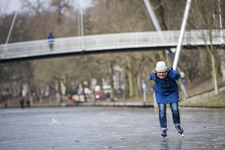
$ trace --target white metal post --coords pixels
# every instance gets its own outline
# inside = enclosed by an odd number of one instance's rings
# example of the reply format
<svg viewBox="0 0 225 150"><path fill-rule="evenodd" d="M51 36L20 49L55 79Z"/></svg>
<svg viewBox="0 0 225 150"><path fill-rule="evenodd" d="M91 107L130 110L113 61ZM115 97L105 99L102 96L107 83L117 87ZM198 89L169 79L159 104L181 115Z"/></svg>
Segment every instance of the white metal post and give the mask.
<svg viewBox="0 0 225 150"><path fill-rule="evenodd" d="M4 46L3 52L1 56L2 60L4 56L5 51L6 53L6 49L11 33L15 22L15 18L16 19L20 4L20 0L18 0L18 4L16 12L15 12L13 20L11 25L10 30L8 34L6 42Z"/></svg>
<svg viewBox="0 0 225 150"><path fill-rule="evenodd" d="M151 18L154 25L157 31L161 31L161 27L159 26L158 21L153 10L149 1L150 0L144 0L146 6Z"/></svg>
<svg viewBox="0 0 225 150"><path fill-rule="evenodd" d="M160 34L162 33L158 31L162 31L157 19L153 10L150 2L148 1L150 0L144 0L146 6L148 11L153 23L155 28L161 39L161 41L165 41L165 40L162 34Z"/></svg>
<svg viewBox="0 0 225 150"><path fill-rule="evenodd" d="M186 5L185 12L183 18L181 29L178 43L176 51L174 60L173 65L173 69L176 70L177 68L178 63L179 59L179 57L181 49L183 38L185 30L186 24L188 17L190 7L191 1L192 0L187 0Z"/></svg>
<svg viewBox="0 0 225 150"><path fill-rule="evenodd" d="M150 16L155 27L157 31L162 31L157 19L153 10L149 1L150 0L144 0L146 6ZM181 88L185 96L188 97L189 95L187 91L185 86L181 80L179 79L178 81L181 86ZM166 53L168 57L171 64L172 66L172 56L171 58L170 54L168 50L166 50ZM162 36L161 32L158 32L158 34L159 34L162 41L165 41L164 37ZM157 106L155 103L154 106Z"/></svg>

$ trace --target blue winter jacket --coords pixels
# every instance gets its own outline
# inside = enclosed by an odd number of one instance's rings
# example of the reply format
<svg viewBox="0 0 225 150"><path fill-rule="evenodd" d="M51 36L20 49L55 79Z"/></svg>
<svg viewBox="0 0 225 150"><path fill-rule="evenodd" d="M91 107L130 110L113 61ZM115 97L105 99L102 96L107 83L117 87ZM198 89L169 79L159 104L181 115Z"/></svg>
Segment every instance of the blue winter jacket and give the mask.
<svg viewBox="0 0 225 150"><path fill-rule="evenodd" d="M180 76L179 72L176 71L171 68L168 68L167 72L168 72L167 76L163 79L161 79L155 74L157 73L154 69L150 74L150 79L156 82L154 87L156 99L157 103L170 104L170 103L179 102L179 99L178 86L176 82L176 80L180 78Z"/></svg>
<svg viewBox="0 0 225 150"><path fill-rule="evenodd" d="M54 37L52 32L51 32L48 37L49 44L53 44L54 40Z"/></svg>

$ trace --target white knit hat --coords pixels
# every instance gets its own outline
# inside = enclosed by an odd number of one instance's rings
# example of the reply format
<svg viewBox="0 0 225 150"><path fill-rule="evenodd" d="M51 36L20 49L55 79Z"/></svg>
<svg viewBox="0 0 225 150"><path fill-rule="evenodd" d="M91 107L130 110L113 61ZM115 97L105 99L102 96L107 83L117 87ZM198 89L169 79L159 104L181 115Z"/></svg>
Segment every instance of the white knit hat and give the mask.
<svg viewBox="0 0 225 150"><path fill-rule="evenodd" d="M165 62L161 61L158 61L156 65L155 71L156 70L158 72L166 72L167 71L167 67Z"/></svg>

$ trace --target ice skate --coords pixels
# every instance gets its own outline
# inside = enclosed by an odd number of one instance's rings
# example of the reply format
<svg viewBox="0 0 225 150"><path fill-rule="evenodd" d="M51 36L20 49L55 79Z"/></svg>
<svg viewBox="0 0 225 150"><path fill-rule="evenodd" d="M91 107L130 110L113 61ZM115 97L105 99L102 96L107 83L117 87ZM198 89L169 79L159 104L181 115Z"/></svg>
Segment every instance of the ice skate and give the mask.
<svg viewBox="0 0 225 150"><path fill-rule="evenodd" d="M162 135L164 138L164 140L167 135L167 129L162 129L161 137Z"/></svg>
<svg viewBox="0 0 225 150"><path fill-rule="evenodd" d="M183 135L184 129L179 125L174 127L177 129L178 133L182 134L183 139L184 137L184 133Z"/></svg>

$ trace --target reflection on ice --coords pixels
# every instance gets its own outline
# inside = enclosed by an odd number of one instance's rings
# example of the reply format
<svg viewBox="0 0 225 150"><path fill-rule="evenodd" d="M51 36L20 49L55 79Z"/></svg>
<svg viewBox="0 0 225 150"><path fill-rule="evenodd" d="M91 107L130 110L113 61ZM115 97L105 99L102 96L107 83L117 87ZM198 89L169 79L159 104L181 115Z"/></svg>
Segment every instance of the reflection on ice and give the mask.
<svg viewBox="0 0 225 150"><path fill-rule="evenodd" d="M160 143L159 148L161 150L172 150L170 149L175 150L181 150L182 148L182 140L179 140L175 142L174 141L170 141L166 139L164 141L163 139Z"/></svg>

